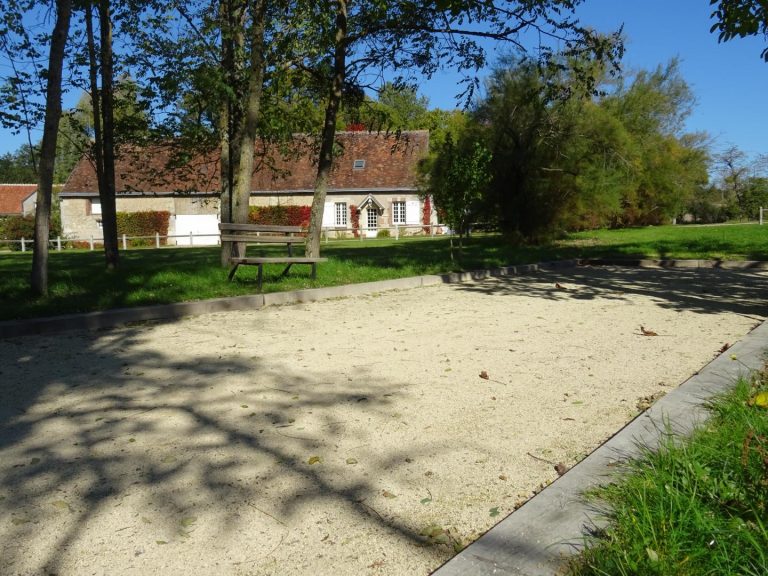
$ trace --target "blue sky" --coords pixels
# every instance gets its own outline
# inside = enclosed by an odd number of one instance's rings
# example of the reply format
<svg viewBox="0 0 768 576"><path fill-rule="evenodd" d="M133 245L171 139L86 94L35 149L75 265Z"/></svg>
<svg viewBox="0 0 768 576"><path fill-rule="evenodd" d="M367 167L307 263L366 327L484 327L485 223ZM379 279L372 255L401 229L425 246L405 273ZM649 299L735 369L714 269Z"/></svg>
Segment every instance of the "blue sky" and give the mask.
<svg viewBox="0 0 768 576"><path fill-rule="evenodd" d="M715 150L733 144L752 155L768 152L768 64L761 60L760 53L765 41L761 38L738 39L719 45L716 35L709 32L711 10L707 0L585 0L578 12L581 23L605 32L614 30L623 24L627 39L624 66L629 69L652 69L674 57L680 57L682 75L690 84L697 99L697 104L687 124L688 131L706 131L713 137ZM456 105L457 75L444 73L422 83L421 92L428 97L432 107L451 108ZM27 140L25 135L14 136L7 130L0 128L0 154L16 149ZM65 98L64 106L73 106L79 95L71 94ZM33 134L34 141L40 138L40 132Z"/></svg>
<svg viewBox="0 0 768 576"><path fill-rule="evenodd" d="M768 65L759 56L766 42L761 38L736 39L719 45L716 34L709 32L712 22L709 17L711 10L707 0L586 0L577 13L581 23L604 32L614 31L623 24L626 38L624 64L625 69L653 69L675 57L679 57L681 74L693 89L697 103L687 123L687 131L705 131L713 137L715 151L732 144L753 155L768 152ZM457 76L444 73L421 85L421 91L429 97L432 107L453 107Z"/></svg>

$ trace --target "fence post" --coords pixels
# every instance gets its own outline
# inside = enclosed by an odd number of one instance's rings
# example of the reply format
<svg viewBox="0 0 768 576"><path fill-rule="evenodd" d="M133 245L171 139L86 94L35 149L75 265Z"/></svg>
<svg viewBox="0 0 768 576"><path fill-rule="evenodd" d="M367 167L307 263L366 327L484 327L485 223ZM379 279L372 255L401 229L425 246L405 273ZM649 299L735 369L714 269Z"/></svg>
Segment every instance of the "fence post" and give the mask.
<svg viewBox="0 0 768 576"><path fill-rule="evenodd" d="M396 224L395 227L395 239L398 240L399 240L399 224Z"/></svg>
<svg viewBox="0 0 768 576"><path fill-rule="evenodd" d="M26 246L25 239L23 236L21 239L21 250L22 252L26 252Z"/></svg>
<svg viewBox="0 0 768 576"><path fill-rule="evenodd" d="M190 231L189 236L189 245L192 246L193 246L193 233L194 232Z"/></svg>
<svg viewBox="0 0 768 576"><path fill-rule="evenodd" d="M155 236L155 240L156 248L160 248L160 239L159 232L156 232Z"/></svg>
<svg viewBox="0 0 768 576"><path fill-rule="evenodd" d="M762 225L763 225L764 221L764 210L762 206L760 207L759 216L759 224Z"/></svg>
<svg viewBox="0 0 768 576"><path fill-rule="evenodd" d="M90 237L89 243L90 245L90 251L94 251L94 239L92 234Z"/></svg>
<svg viewBox="0 0 768 576"><path fill-rule="evenodd" d="M57 251L59 251L60 252L62 250L61 237L59 236L57 236Z"/></svg>
<svg viewBox="0 0 768 576"><path fill-rule="evenodd" d="M122 237L122 244L124 252L126 249L127 251L127 241L126 234L123 234Z"/></svg>

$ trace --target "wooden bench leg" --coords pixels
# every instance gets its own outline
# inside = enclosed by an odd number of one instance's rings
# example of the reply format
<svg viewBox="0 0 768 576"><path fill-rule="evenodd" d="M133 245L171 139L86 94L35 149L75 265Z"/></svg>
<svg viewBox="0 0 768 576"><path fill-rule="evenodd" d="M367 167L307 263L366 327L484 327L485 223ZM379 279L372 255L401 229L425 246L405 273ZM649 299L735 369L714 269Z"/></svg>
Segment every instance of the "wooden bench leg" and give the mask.
<svg viewBox="0 0 768 576"><path fill-rule="evenodd" d="M288 264L282 273L281 276L285 277L288 273L291 268L292 264L293 263L288 263Z"/></svg>
<svg viewBox="0 0 768 576"><path fill-rule="evenodd" d="M261 290L262 286L263 274L263 264L259 263L258 265L257 290Z"/></svg>
<svg viewBox="0 0 768 576"><path fill-rule="evenodd" d="M314 263L311 263L312 270L311 271L311 277L312 279L316 279L316 263L312 262Z"/></svg>
<svg viewBox="0 0 768 576"><path fill-rule="evenodd" d="M238 268L239 264L234 264L229 273L228 277L228 281L232 281Z"/></svg>

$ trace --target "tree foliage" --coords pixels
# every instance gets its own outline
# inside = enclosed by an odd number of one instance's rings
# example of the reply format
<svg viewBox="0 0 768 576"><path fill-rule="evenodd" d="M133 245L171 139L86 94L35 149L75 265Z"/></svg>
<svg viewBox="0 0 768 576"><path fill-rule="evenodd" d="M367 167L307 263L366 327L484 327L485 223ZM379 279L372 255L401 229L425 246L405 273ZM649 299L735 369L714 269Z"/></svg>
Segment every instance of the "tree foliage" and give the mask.
<svg viewBox="0 0 768 576"><path fill-rule="evenodd" d="M741 38L760 35L768 40L768 3L764 0L710 0L710 5L714 7L711 17L715 21L709 32L717 33L719 42L729 41L737 37ZM761 51L761 58L768 63L768 46Z"/></svg>
<svg viewBox="0 0 768 576"><path fill-rule="evenodd" d="M507 233L526 241L539 241L568 230L610 225L615 226L662 223L679 215L707 182L708 153L706 136L682 133L683 121L693 105L692 93L679 74L676 61L652 71L641 71L624 81L614 81L602 74L599 66L594 68L595 84L603 88L597 93L565 67L544 66L529 57L504 59L489 78L485 96L468 113L465 135L490 151L490 177L484 190L470 201L471 212L489 214ZM430 161L427 189L433 193L439 211L445 195L450 192L441 166L452 161L455 144L435 147L436 158ZM464 155L470 146L463 143Z"/></svg>

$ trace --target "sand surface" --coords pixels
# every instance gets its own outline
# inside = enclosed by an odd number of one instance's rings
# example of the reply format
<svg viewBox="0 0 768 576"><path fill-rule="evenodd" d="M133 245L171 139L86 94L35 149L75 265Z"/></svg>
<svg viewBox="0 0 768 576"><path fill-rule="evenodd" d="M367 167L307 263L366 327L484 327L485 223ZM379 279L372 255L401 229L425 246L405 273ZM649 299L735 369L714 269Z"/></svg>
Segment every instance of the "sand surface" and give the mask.
<svg viewBox="0 0 768 576"><path fill-rule="evenodd" d="M0 341L0 575L160 574L289 575L428 574L453 554L453 545L473 540L558 475L552 463L574 464L638 413L638 402L674 388L714 357L725 343L734 343L765 317L768 307L768 275L755 273L586 268L241 312L218 313L166 323ZM659 336L641 336L640 325Z"/></svg>

